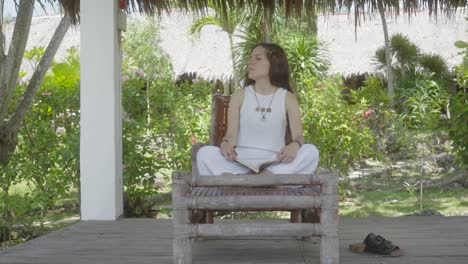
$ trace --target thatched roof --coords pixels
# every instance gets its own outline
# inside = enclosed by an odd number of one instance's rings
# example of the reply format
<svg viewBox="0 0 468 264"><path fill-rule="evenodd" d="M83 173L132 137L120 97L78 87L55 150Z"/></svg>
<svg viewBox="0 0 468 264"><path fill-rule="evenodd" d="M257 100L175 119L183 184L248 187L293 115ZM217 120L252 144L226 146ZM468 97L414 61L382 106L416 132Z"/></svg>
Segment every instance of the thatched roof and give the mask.
<svg viewBox="0 0 468 264"><path fill-rule="evenodd" d="M333 12L338 8L345 8L349 13L353 13L358 20L363 14L372 14L378 12L377 0L122 0L127 2L127 7L128 11L135 11L147 14L154 14L161 15L162 12L168 11L172 8L180 8L186 10L193 10L202 12L206 10L209 2L214 2L218 4L225 10L229 6L239 8L243 8L256 5L261 5L266 12L272 12L277 8L283 8L288 16L294 16L303 15L312 16L318 9L325 13L329 12ZM441 13L448 17L458 8L465 8L467 4L467 0L407 0L403 1L395 0L382 0L386 10L396 16L403 12L410 15L418 9L423 8L428 9L430 14L436 16ZM64 10L73 17L74 23L79 22L80 6L80 0L59 0L60 3Z"/></svg>

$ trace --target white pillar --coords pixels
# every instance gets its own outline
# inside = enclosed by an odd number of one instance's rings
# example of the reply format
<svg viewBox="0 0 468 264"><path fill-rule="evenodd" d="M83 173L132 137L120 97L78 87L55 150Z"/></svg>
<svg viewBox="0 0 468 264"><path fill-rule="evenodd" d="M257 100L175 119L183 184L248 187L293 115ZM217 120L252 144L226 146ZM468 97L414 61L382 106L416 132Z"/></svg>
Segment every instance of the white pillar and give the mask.
<svg viewBox="0 0 468 264"><path fill-rule="evenodd" d="M121 87L120 83L121 67L121 60L119 38L117 27L118 0L80 0L81 20L80 26L81 32L81 120L80 153L81 201L81 220L114 220L119 218L123 212L122 148L121 105Z"/></svg>

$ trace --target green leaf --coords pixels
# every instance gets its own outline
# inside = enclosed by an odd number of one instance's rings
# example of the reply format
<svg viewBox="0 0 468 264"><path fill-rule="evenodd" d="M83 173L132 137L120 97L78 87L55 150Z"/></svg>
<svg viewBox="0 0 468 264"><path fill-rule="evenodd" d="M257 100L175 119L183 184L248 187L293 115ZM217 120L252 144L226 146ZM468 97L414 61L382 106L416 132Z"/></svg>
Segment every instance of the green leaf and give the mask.
<svg viewBox="0 0 468 264"><path fill-rule="evenodd" d="M459 40L460 41L456 41L455 44L456 47L462 49L468 48L468 42L463 41Z"/></svg>

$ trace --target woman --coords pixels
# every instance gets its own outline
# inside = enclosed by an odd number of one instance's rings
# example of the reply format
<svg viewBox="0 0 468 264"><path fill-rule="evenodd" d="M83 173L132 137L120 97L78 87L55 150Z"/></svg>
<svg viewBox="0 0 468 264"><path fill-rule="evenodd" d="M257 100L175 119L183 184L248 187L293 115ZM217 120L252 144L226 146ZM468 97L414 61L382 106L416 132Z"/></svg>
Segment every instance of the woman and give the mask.
<svg viewBox="0 0 468 264"><path fill-rule="evenodd" d="M256 155L260 157L273 151L277 153L276 158L278 162L268 166L259 173L262 174L313 174L316 168L319 158L319 152L313 144L304 144L303 132L300 109L297 99L291 90L289 82L289 68L286 55L282 48L277 45L268 43L259 43L253 49L248 64L248 71L244 89L237 90L232 95L229 103L227 132L219 147L213 146L206 146L200 149L197 154L197 163L200 176L231 174L242 174L251 173L250 169L236 162L238 155ZM291 144L285 145L285 135L288 119L292 140Z"/></svg>

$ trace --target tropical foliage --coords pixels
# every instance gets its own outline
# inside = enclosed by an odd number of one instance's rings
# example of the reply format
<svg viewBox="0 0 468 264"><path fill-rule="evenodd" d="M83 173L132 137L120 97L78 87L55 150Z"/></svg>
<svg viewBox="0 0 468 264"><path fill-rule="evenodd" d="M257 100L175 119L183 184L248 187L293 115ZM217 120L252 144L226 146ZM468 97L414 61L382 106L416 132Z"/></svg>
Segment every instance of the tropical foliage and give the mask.
<svg viewBox="0 0 468 264"><path fill-rule="evenodd" d="M171 171L175 169L190 169L190 147L193 140L207 140L210 97L211 89L209 84L202 80L194 82L183 82L177 85L173 82L170 61L158 45L159 37L157 22L151 18L147 20L137 20L131 23L123 45L124 54L123 97L122 101L125 114L123 121L124 182L127 199L126 210L126 215L149 215L152 204L144 200L162 189L169 180Z"/></svg>
<svg viewBox="0 0 468 264"><path fill-rule="evenodd" d="M359 161L370 158L392 163L395 153L407 151L422 144L431 145L433 131L448 132L453 143L447 150L456 154L461 164L467 165L468 156L467 125L468 45L460 40L456 45L463 50L464 60L456 69L453 76L442 58L434 54L425 54L406 36L394 35L391 40L391 51L394 58L393 70L396 76L397 105L392 106L384 88L386 80L377 74L367 75L361 86L347 88L341 76L331 76L328 72L327 47L316 38L314 20L309 5L305 10L287 9L282 1L261 1L262 5L268 5L269 12L261 12L261 8L247 1L244 9L229 5L230 1L197 1L212 8L208 16L200 17L193 24L192 33L199 32L205 24L217 25L228 33L238 78L243 76L250 51L255 44L268 38L284 47L289 57L292 78L301 106L306 141L316 144L321 152L321 165L339 169L344 177L340 191L347 196L352 188L345 184L347 172ZM155 216L157 207L152 197L157 194L170 192L169 180L172 170L191 169L190 151L193 142L207 142L211 115L210 107L214 84L199 78L190 78L186 81L174 82L170 61L158 45L159 29L157 20L149 18L130 21L128 30L123 39L122 103L124 111L123 120L123 170L125 194L125 215L130 216ZM0 175L2 211L0 217L1 240L18 239L29 239L40 234L46 228L44 224L58 207L66 207L76 214L79 203L79 57L76 49L70 49L64 62L54 62L41 83L19 130L17 143L7 166L0 166ZM29 73L21 72L15 86L12 102L19 102L30 86ZM25 52L25 57L37 70L46 51L45 47L35 47ZM385 66L385 58L382 49L377 49L375 58L378 65ZM334 7L336 1L324 1L321 10L326 11ZM452 79L456 80L456 93L446 90ZM139 2L144 8L155 1L130 1L131 5ZM298 19L286 19L292 11L301 13ZM26 233L13 230L13 225L25 227ZM14 104L10 104L5 112L14 113ZM407 183L411 194L415 194L414 184ZM342 1L350 9L352 1ZM357 10L366 8L360 1ZM237 37L241 40L234 45L233 37ZM73 1L62 1L66 7ZM370 9L376 9L372 1ZM420 137L424 132L430 135Z"/></svg>
<svg viewBox="0 0 468 264"><path fill-rule="evenodd" d="M348 105L348 103L342 99L341 94L344 88L339 77L334 78L328 78L323 81L317 81L315 78L303 80L303 88L298 93L301 103L303 117L304 129L306 141L312 142L319 148L321 155L321 164L328 167L337 168L343 172L347 172L349 168L349 164L364 157L375 157L376 153L373 151L372 147L375 140L371 130L366 124L368 119L373 113L367 112L369 108L368 103L364 100L360 101L353 105Z"/></svg>
<svg viewBox="0 0 468 264"><path fill-rule="evenodd" d="M54 64L46 75L31 109L26 116L18 136L18 146L12 157L9 165L0 179L4 192L1 198L3 205L2 216L3 226L8 226L13 222L17 225L26 225L34 230L33 222L38 221L40 230L34 234L39 235L43 230L43 224L50 211L55 208L57 202L69 198L69 194L75 192L79 185L79 88L80 66L77 50L72 48L68 51L68 55L64 62ZM9 197L10 187L16 185L28 187L20 193ZM17 92L16 96L20 96L28 84L20 80L17 84ZM29 51L31 59L41 55L43 48L34 48ZM17 239L32 237L30 231L15 235Z"/></svg>
<svg viewBox="0 0 468 264"><path fill-rule="evenodd" d="M248 13L243 13L237 9L230 7L228 2L224 3L220 3L215 1L208 2L208 7L215 13L212 15L205 15L201 17L194 20L188 32L193 35L197 35L201 33L202 28L208 25L212 25L217 26L221 28L228 34L229 42L231 53L231 58L233 70L232 83L233 88L237 88L239 79L238 78L235 69L235 61L234 44L233 39L235 31L245 18L243 17ZM226 12L222 11L223 6L227 6Z"/></svg>
<svg viewBox="0 0 468 264"><path fill-rule="evenodd" d="M453 140L454 150L460 162L466 167L468 167L468 127L466 123L468 119L468 43L463 41L459 41L455 43L458 48L462 49L463 58L463 62L456 67L456 81L459 87L458 91L450 99L450 113L451 115L449 132L452 139Z"/></svg>

